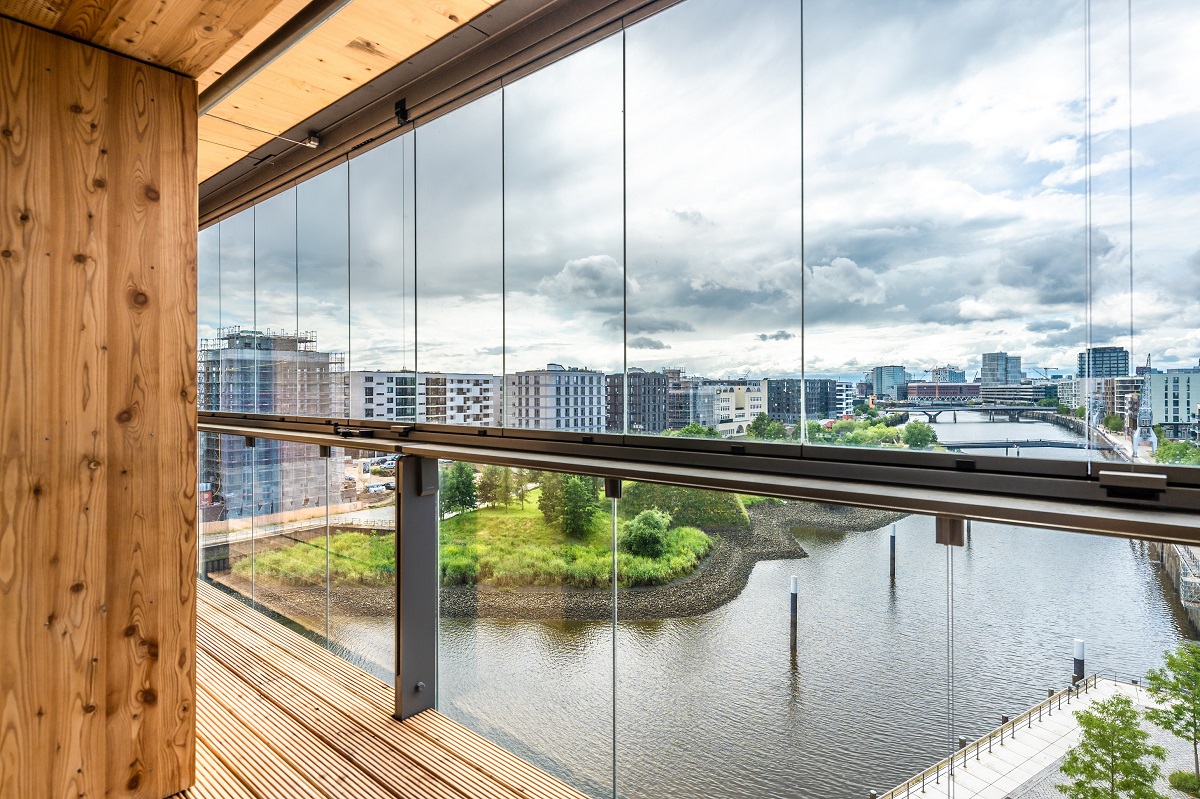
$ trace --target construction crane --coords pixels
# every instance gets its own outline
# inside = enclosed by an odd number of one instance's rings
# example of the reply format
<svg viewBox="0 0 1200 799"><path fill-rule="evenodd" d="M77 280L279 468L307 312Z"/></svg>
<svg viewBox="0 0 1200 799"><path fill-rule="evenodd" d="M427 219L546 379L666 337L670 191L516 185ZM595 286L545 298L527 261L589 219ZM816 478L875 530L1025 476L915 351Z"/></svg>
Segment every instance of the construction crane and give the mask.
<svg viewBox="0 0 1200 799"><path fill-rule="evenodd" d="M1139 399L1137 422L1137 427L1132 438L1132 451L1135 462L1138 455L1140 446L1143 441L1149 442L1151 447L1151 455L1156 454L1158 447L1158 441L1157 436L1153 429L1153 418L1151 398L1151 356L1147 355L1145 372L1143 376L1141 395Z"/></svg>

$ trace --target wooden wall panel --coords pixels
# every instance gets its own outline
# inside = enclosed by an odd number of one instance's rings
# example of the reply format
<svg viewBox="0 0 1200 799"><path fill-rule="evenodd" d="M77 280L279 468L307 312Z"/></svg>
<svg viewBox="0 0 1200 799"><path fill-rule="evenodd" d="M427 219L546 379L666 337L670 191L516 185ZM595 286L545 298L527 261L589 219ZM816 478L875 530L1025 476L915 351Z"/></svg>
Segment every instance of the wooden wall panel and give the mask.
<svg viewBox="0 0 1200 799"><path fill-rule="evenodd" d="M195 428L195 89L192 81L6 20L0 20L0 403L0 795L18 797L164 797L189 785L193 777Z"/></svg>

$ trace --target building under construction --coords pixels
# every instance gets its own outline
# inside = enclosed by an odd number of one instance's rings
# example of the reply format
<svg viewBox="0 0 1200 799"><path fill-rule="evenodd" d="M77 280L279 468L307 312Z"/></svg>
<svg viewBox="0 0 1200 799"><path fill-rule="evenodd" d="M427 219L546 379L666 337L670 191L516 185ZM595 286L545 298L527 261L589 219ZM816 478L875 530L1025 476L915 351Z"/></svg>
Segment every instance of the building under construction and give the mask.
<svg viewBox="0 0 1200 799"><path fill-rule="evenodd" d="M281 333L229 327L221 330L218 338L201 340L198 352L198 407L210 411L346 418L348 402L348 382L344 354L319 351L315 332ZM260 516L322 505L326 502L326 462L312 445L261 438L250 448L242 437L202 435L200 442L201 517L205 521L240 518L254 513ZM341 475L332 475L329 483L340 492Z"/></svg>

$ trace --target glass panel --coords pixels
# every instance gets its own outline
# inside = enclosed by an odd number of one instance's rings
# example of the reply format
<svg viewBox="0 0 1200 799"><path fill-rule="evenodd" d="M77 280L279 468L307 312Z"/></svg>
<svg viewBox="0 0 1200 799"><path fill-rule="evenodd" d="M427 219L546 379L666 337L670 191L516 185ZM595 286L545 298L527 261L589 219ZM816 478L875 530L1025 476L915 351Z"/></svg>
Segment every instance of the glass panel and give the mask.
<svg viewBox="0 0 1200 799"><path fill-rule="evenodd" d="M201 432L198 437L198 577L214 583L228 576L230 566L229 525L225 495L225 472L222 459L222 449L233 437Z"/></svg>
<svg viewBox="0 0 1200 799"><path fill-rule="evenodd" d="M303 356L297 337L296 190L292 189L257 204L254 209L254 252L255 324L259 334L257 341L257 395L253 407L254 412L295 415L299 412L297 369Z"/></svg>
<svg viewBox="0 0 1200 799"><path fill-rule="evenodd" d="M402 422L415 422L415 323L414 272L413 135L409 133L360 155L350 162L350 178L351 376L351 416L357 418L381 418Z"/></svg>
<svg viewBox="0 0 1200 799"><path fill-rule="evenodd" d="M1193 43L1200 28L1200 7L1186 0L1168 0L1152 4L1134 4L1132 49L1134 188L1133 206L1135 367L1143 367L1148 355L1156 371L1148 382L1152 423L1159 439L1158 453L1152 455L1149 447L1139 448L1142 459L1200 466L1200 328L1196 323L1200 293L1200 191L1200 164L1195 156L1200 128L1200 97L1194 89L1200 81L1200 62Z"/></svg>
<svg viewBox="0 0 1200 799"><path fill-rule="evenodd" d="M501 93L493 93L415 130L417 226L417 366L420 370L416 385L418 421L489 426L501 424L500 377L503 373L503 225L501 123Z"/></svg>
<svg viewBox="0 0 1200 799"><path fill-rule="evenodd" d="M218 338L209 342L208 349L199 352L199 358L205 369L214 369L219 373L218 410L226 412L254 413L256 389L256 353L257 331L255 318L254 275L254 209L250 208L220 223L219 245L220 277L220 330Z"/></svg>
<svg viewBox="0 0 1200 799"><path fill-rule="evenodd" d="M626 30L627 143L628 313L625 330L628 365L668 376L667 426L689 435L788 438L802 415L801 243L800 4L783 1L748 4L727 0L689 0ZM777 426L762 421L751 431L750 424L768 412L768 397L778 395Z"/></svg>
<svg viewBox="0 0 1200 799"><path fill-rule="evenodd" d="M1016 4L991 0L962 7L817 1L805 5L805 373L855 383L857 401L886 407L821 435L821 443L867 445L919 445L928 439L928 429L906 434L880 422L890 412L933 405L959 409L956 442L1044 441L1056 447L1037 449L1035 457L1054 457L1063 447L1087 446L1084 428L1057 416L1056 392L1062 391L1070 409L1086 404L1087 393L1073 378L1078 355L1088 343L1087 161L1084 8L1077 0ZM982 416L966 407L981 404L1027 408L1047 405L1043 422L1030 412ZM1096 255L1123 269L1121 247L1095 233ZM1113 141L1124 138L1113 107ZM921 413L911 413L911 423L928 421Z"/></svg>
<svg viewBox="0 0 1200 799"><path fill-rule="evenodd" d="M325 636L328 553L328 505L324 475L326 464L315 445L258 438L254 451L255 464L256 514L252 565L244 560L233 566L235 574L250 572L254 579L254 599L260 607L295 622L310 632Z"/></svg>
<svg viewBox="0 0 1200 799"><path fill-rule="evenodd" d="M346 418L348 413L348 388L346 361L349 350L349 318L348 211L347 166L344 162L297 186L298 320L301 327L297 341L297 370L300 415L307 416Z"/></svg>
<svg viewBox="0 0 1200 799"><path fill-rule="evenodd" d="M221 327L220 308L220 225L214 225L201 231L198 236L197 305L197 330L198 364L197 406L200 411L219 410L220 363L210 355L218 348L218 334Z"/></svg>
<svg viewBox="0 0 1200 799"><path fill-rule="evenodd" d="M396 455L387 453L333 448L330 460L331 520L329 616L329 646L338 654L389 683L394 679L396 572L395 547L396 525Z"/></svg>
<svg viewBox="0 0 1200 799"><path fill-rule="evenodd" d="M506 388L506 426L591 433L624 431L623 389L624 281L623 227L622 38L611 37L504 88L504 257ZM660 389L661 411L644 413L640 402L634 421L644 431L656 433L665 427L665 390ZM637 388L666 386L663 374L636 374ZM606 412L606 382L610 401Z"/></svg>
<svg viewBox="0 0 1200 799"><path fill-rule="evenodd" d="M1100 702L1116 695L1127 696L1140 711L1148 705L1146 672L1162 666L1164 654L1191 638L1198 612L1180 599L1194 601L1195 557L1189 548L1131 540L974 522L964 544L953 551L954 641L954 734L965 739L965 768L955 767L958 795L983 795L987 784L1006 786L1006 796L1060 796L1054 787L1071 781L1058 768L1065 750L1079 738L1077 711L1104 712ZM1141 718L1137 722L1170 752L1157 787L1163 796L1172 794L1165 775L1177 770L1193 773L1192 747ZM919 576L900 576L897 584L910 590L919 586ZM1078 669L1085 680L1076 682L1077 694L1065 693ZM1077 638L1082 646L1082 663L1075 663Z"/></svg>
<svg viewBox="0 0 1200 799"><path fill-rule="evenodd" d="M617 653L617 760L620 797L861 797L887 789L949 752L946 575L946 548L935 543L931 518L627 481L620 505ZM890 578L890 529L897 522L902 537L896 579ZM791 641L791 581L796 580L796 637Z"/></svg>
<svg viewBox="0 0 1200 799"><path fill-rule="evenodd" d="M612 796L613 774L612 503L603 499L597 479L549 473L532 473L460 463L441 464L441 581L438 710L594 797Z"/></svg>

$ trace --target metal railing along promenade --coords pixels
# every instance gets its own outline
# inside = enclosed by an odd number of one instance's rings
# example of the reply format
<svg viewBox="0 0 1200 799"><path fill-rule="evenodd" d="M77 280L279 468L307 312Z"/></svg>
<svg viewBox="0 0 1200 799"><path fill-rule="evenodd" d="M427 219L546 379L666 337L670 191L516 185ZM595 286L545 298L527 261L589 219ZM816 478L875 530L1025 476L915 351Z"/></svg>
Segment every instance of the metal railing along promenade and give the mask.
<svg viewBox="0 0 1200 799"><path fill-rule="evenodd" d="M1055 710L1062 710L1065 700L1069 711L1071 700L1095 687L1100 675L1093 674L1075 685L1057 692L1020 715L1004 723L988 734L972 742L966 742L960 738L961 748L900 785L881 795L878 799L905 799L914 793L923 793L928 785L940 784L942 779L948 779L957 768L967 768L971 759L978 760L981 752L991 752L993 746L1003 746L1006 740L1014 740L1021 727L1030 728L1035 720L1040 721L1044 715L1052 715Z"/></svg>

